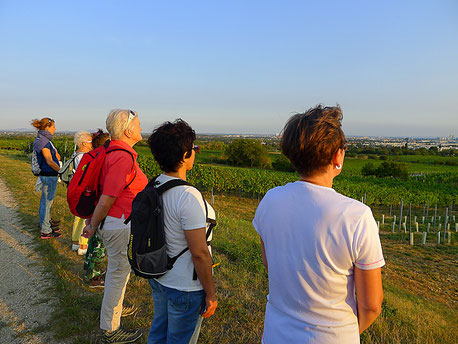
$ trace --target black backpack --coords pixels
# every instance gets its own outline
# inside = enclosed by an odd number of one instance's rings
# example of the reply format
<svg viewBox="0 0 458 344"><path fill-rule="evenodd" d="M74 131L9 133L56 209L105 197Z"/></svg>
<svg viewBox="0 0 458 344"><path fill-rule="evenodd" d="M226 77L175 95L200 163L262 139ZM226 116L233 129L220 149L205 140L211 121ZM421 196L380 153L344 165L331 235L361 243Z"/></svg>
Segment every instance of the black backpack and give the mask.
<svg viewBox="0 0 458 344"><path fill-rule="evenodd" d="M166 245L164 225L164 218L162 194L166 191L174 187L182 185L191 185L185 181L180 179L174 179L167 182L158 187L154 187L160 183L156 181L157 176L147 184L144 190L137 194L132 203L132 211L125 223L131 222L131 232L128 247L128 260L135 274L140 277L147 278L157 278L171 270L176 260L190 248L183 249L176 257L168 257L166 250ZM210 235L214 226L216 225L216 221L212 219L208 219L208 212L207 205L204 198L207 220L210 224L206 234L207 240ZM193 280L197 279L196 273L194 272Z"/></svg>

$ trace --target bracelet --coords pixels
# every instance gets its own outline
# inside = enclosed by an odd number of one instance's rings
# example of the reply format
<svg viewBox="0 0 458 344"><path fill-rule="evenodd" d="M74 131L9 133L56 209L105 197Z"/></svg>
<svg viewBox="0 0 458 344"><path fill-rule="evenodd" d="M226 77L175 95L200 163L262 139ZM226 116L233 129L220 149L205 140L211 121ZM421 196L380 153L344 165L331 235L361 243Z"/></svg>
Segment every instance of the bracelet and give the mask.
<svg viewBox="0 0 458 344"><path fill-rule="evenodd" d="M98 226L94 227L90 224L89 225L90 229L95 231L96 230L98 229Z"/></svg>

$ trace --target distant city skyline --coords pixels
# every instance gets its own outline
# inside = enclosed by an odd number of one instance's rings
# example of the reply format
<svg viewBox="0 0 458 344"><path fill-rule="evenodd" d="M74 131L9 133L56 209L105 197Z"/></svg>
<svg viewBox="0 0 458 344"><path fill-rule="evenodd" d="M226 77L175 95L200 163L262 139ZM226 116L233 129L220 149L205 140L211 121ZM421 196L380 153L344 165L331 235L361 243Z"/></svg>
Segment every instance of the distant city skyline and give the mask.
<svg viewBox="0 0 458 344"><path fill-rule="evenodd" d="M100 1L0 1L0 28L2 35L0 94L0 130L29 127L31 119L47 116L54 118L58 130L73 131L104 128L106 115L112 108L128 108L138 111L144 132L150 132L160 123L180 117L189 122L198 133L278 133L291 115L322 103L326 105L340 104L344 113L343 128L348 136L422 137L445 137L458 134L458 3L453 0L384 1L379 3L360 0L315 2L285 1L249 1L213 2L196 0L190 3Z"/></svg>

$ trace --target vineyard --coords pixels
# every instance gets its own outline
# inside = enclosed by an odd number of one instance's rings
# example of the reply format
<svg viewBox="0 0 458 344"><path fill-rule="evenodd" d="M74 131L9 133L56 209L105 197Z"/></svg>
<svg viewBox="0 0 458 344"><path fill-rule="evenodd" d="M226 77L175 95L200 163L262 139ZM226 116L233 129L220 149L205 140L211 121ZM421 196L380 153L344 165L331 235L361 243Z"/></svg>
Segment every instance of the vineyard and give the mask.
<svg viewBox="0 0 458 344"><path fill-rule="evenodd" d="M343 175L338 177L334 180L334 188L339 192L349 197L360 200L365 196L365 203L372 205L381 205L400 204L401 198L405 202L420 205L427 202L434 204L445 206L452 202L456 203L458 179L458 174L448 173L436 173L438 174L426 175L405 181L372 177L365 177L353 175L347 176ZM298 180L298 175L294 173L272 171L259 169L237 168L222 166L197 164L188 174L188 181L203 191L212 191L216 193L233 193L254 198L261 197L271 188ZM161 172L159 167L151 156L140 155L138 159L140 167L150 179Z"/></svg>
<svg viewBox="0 0 458 344"><path fill-rule="evenodd" d="M458 175L456 165L456 158L450 157L400 157L404 159L417 160L409 164L409 171L415 175L406 181L368 176L364 178L361 174L361 169L368 160L348 158L345 162L342 174L333 181L335 190L349 197L359 200L363 198L366 203L372 206L382 206L399 205L401 200L419 207L428 202L432 205L447 206L457 202L458 188ZM298 175L294 173L252 168L239 168L222 165L199 164L199 156L193 170L188 172L188 181L200 189L217 194L234 194L240 196L260 199L271 188L298 180ZM136 148L139 154L138 163L149 179L161 173L149 150L148 147L141 146ZM31 153L34 137L27 138L23 137L0 138L0 148ZM56 137L53 141L63 160L70 157L74 150L74 145L71 139L67 137ZM376 166L383 161L370 160ZM213 155L218 151L211 151Z"/></svg>

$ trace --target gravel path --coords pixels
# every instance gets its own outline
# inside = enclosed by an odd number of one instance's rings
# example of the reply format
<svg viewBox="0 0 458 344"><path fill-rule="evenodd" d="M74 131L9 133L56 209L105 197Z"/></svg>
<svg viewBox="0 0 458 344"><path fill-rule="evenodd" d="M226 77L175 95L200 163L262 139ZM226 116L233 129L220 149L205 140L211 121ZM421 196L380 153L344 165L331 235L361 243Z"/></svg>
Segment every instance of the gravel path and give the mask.
<svg viewBox="0 0 458 344"><path fill-rule="evenodd" d="M0 343L31 343L35 344L48 343L58 343L47 330L55 302L52 293L49 289L52 279L40 264L41 259L33 250L35 239L31 234L22 228L16 210L16 204L12 195L2 180L0 180L0 307Z"/></svg>

